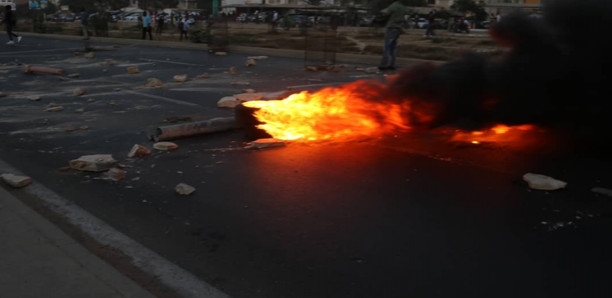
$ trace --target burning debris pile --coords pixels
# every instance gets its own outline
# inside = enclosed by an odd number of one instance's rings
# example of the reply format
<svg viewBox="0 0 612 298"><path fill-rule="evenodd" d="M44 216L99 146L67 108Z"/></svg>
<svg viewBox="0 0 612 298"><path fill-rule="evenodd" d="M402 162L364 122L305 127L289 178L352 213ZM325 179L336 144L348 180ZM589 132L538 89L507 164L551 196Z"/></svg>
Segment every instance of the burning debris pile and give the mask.
<svg viewBox="0 0 612 298"><path fill-rule="evenodd" d="M612 3L604 0L590 0L586 1L558 0L545 4L543 17L539 18L520 13L514 13L505 17L491 29L491 36L497 43L510 49L505 57L495 58L472 54L439 66L427 63L405 69L385 83L369 81L361 81L334 88L327 88L315 93L304 92L292 95L281 101L257 101L245 103L245 107L257 109L255 115L261 123L258 127L277 139L306 141L371 136L417 128L452 127L479 131L480 135L471 134L466 140L479 143L476 137L494 136L510 131L520 133L538 127L551 127L564 129L581 138L599 139L608 134L606 115L611 102L606 98L608 92L607 83L612 79L611 60L607 58L612 49L603 37L595 35L590 28L608 28L612 23ZM508 126L499 132L500 122ZM483 133L491 128L492 134Z"/></svg>

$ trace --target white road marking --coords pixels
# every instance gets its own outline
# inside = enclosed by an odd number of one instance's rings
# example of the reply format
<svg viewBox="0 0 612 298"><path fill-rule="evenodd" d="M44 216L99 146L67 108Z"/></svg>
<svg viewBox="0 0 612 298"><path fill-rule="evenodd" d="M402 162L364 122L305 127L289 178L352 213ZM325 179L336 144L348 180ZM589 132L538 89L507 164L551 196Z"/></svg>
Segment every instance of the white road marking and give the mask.
<svg viewBox="0 0 612 298"><path fill-rule="evenodd" d="M173 64L183 65L194 66L200 66L207 67L207 65L197 64L190 63L178 62L163 60L152 59L144 58L139 58L139 60L147 61L152 62L164 63Z"/></svg>

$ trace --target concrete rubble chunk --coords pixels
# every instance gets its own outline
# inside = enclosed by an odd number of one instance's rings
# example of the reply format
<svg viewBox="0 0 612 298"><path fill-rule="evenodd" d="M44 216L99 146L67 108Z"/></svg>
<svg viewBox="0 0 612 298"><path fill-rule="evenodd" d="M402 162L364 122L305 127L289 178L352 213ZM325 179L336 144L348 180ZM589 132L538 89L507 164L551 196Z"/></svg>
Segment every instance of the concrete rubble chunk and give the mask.
<svg viewBox="0 0 612 298"><path fill-rule="evenodd" d="M151 154L151 152L147 147L137 144L135 144L131 149L127 155L129 158L146 156Z"/></svg>
<svg viewBox="0 0 612 298"><path fill-rule="evenodd" d="M307 65L306 70L311 71L318 71L318 67L314 66L308 66Z"/></svg>
<svg viewBox="0 0 612 298"><path fill-rule="evenodd" d="M186 82L188 78L187 74L183 74L181 75L177 75L173 76L173 80L176 82Z"/></svg>
<svg viewBox="0 0 612 298"><path fill-rule="evenodd" d="M232 96L228 96L221 98L217 103L217 107L224 108L234 108L242 102L236 98Z"/></svg>
<svg viewBox="0 0 612 298"><path fill-rule="evenodd" d="M203 78L201 79L209 78L209 74L208 73L204 73L200 75L199 74L198 78Z"/></svg>
<svg viewBox="0 0 612 298"><path fill-rule="evenodd" d="M150 88L158 88L162 87L163 83L160 79L154 78L149 78L147 81L147 85L146 83L145 87Z"/></svg>
<svg viewBox="0 0 612 298"><path fill-rule="evenodd" d="M88 52L83 56L86 58L91 59L95 57L95 54L92 52Z"/></svg>
<svg viewBox="0 0 612 298"><path fill-rule="evenodd" d="M85 155L78 158L70 161L69 164L72 169L83 171L98 172L105 171L115 166L118 162L109 154L98 154L94 155Z"/></svg>
<svg viewBox="0 0 612 298"><path fill-rule="evenodd" d="M78 73L70 73L72 74L68 74L67 77L72 78L77 78L81 75Z"/></svg>
<svg viewBox="0 0 612 298"><path fill-rule="evenodd" d="M136 74L140 73L140 69L136 66L131 66L127 68L127 73L130 74Z"/></svg>
<svg viewBox="0 0 612 298"><path fill-rule="evenodd" d="M86 93L86 88L82 87L80 87L73 90L73 96L80 96Z"/></svg>
<svg viewBox="0 0 612 298"><path fill-rule="evenodd" d="M244 102L250 101L261 100L263 97L263 93L244 93L240 94L236 94L233 96L239 100L239 101Z"/></svg>
<svg viewBox="0 0 612 298"><path fill-rule="evenodd" d="M180 183L175 186L175 190L178 194L183 195L189 195L193 193L196 189L193 187L187 184L183 183Z"/></svg>
<svg viewBox="0 0 612 298"><path fill-rule="evenodd" d="M178 149L178 145L174 143L170 142L158 142L153 145L153 148L162 151L169 151Z"/></svg>
<svg viewBox="0 0 612 298"><path fill-rule="evenodd" d="M111 168L106 172L102 175L102 179L106 180L115 181L119 181L125 179L126 175L125 171L121 169L114 167L112 168Z"/></svg>
<svg viewBox="0 0 612 298"><path fill-rule="evenodd" d="M248 59L259 60L265 60L269 58L268 56L251 56L249 57L248 58Z"/></svg>
<svg viewBox="0 0 612 298"><path fill-rule="evenodd" d="M605 195L612 197L612 189L609 189L601 187L595 187L591 189L591 191L598 194Z"/></svg>
<svg viewBox="0 0 612 298"><path fill-rule="evenodd" d="M263 139L258 139L249 143L249 144L252 148L259 149L273 148L278 147L282 147L286 145L287 144L283 141L278 139L272 138L261 138Z"/></svg>
<svg viewBox="0 0 612 298"><path fill-rule="evenodd" d="M31 95L33 96L29 96L28 99L31 101L40 101L41 99L41 97L37 95Z"/></svg>
<svg viewBox="0 0 612 298"><path fill-rule="evenodd" d="M7 184L14 188L19 188L24 187L30 184L32 181L30 177L17 175L10 173L5 173L1 175L0 174L0 178Z"/></svg>
<svg viewBox="0 0 612 298"><path fill-rule="evenodd" d="M60 106L51 106L53 107L49 107L44 111L51 112L56 112L63 111L64 109L64 107Z"/></svg>
<svg viewBox="0 0 612 298"><path fill-rule="evenodd" d="M551 177L539 174L527 173L523 175L523 180L528 183L528 185L531 189L542 190L556 190L561 189L566 187L567 183L563 181L557 180Z"/></svg>
<svg viewBox="0 0 612 298"><path fill-rule="evenodd" d="M249 67L251 66L255 66L256 64L256 63L255 59L247 59L245 62L245 66Z"/></svg>

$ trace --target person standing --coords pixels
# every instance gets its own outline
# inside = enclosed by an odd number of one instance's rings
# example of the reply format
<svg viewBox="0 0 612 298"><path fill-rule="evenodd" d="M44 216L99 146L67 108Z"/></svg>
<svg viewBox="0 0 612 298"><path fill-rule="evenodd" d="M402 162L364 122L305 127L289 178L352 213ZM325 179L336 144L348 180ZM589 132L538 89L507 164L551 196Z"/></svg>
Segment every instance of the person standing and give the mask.
<svg viewBox="0 0 612 298"><path fill-rule="evenodd" d="M83 39L85 40L89 40L88 23L89 15L85 8L81 8L80 15L80 19L83 35L84 36Z"/></svg>
<svg viewBox="0 0 612 298"><path fill-rule="evenodd" d="M187 16L186 15L180 24L180 39L182 42L183 36L185 36L185 39L188 40L188 34L189 24Z"/></svg>
<svg viewBox="0 0 612 298"><path fill-rule="evenodd" d="M146 35L148 32L149 39L152 40L151 27L151 18L150 14L148 14L146 10L143 12L142 19L142 39L146 39Z"/></svg>
<svg viewBox="0 0 612 298"><path fill-rule="evenodd" d="M427 21L428 21L425 37L428 38L435 35L434 30L434 25L435 21L434 14L435 16L435 11L431 11L428 15Z"/></svg>
<svg viewBox="0 0 612 298"><path fill-rule="evenodd" d="M402 31L402 27L404 20L404 16L406 9L400 0L394 0L389 6L381 11L381 13L389 17L385 27L386 28L384 40L384 50L382 59L380 65L377 67L381 70L395 70L396 52L397 41Z"/></svg>
<svg viewBox="0 0 612 298"><path fill-rule="evenodd" d="M7 35L8 35L9 41L5 44L11 45L16 43L13 41L13 37L16 37L18 43L22 40L22 36L16 34L12 31L17 22L16 20L16 16L13 14L11 5L6 5L5 8L3 23L5 23Z"/></svg>
<svg viewBox="0 0 612 298"><path fill-rule="evenodd" d="M164 19L165 15L163 14L158 14L157 18L157 22L156 33L157 35L161 35L163 30L164 23Z"/></svg>

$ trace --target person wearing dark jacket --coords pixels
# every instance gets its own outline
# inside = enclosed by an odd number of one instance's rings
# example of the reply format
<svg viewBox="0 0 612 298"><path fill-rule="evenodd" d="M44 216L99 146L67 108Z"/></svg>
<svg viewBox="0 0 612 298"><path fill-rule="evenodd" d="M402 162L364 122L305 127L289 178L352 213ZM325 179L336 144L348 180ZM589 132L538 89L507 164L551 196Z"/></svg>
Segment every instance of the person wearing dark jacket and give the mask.
<svg viewBox="0 0 612 298"><path fill-rule="evenodd" d="M80 16L80 20L83 34L84 38L82 39L87 40L89 39L88 24L89 15L87 11L83 8L81 8Z"/></svg>
<svg viewBox="0 0 612 298"><path fill-rule="evenodd" d="M12 32L13 28L16 24L16 16L13 14L11 5L6 5L5 8L3 23L5 23L6 29L7 34L9 38L9 42L5 43L11 45L16 43L13 41L13 37L16 37L18 43L22 40L22 36L16 34Z"/></svg>

